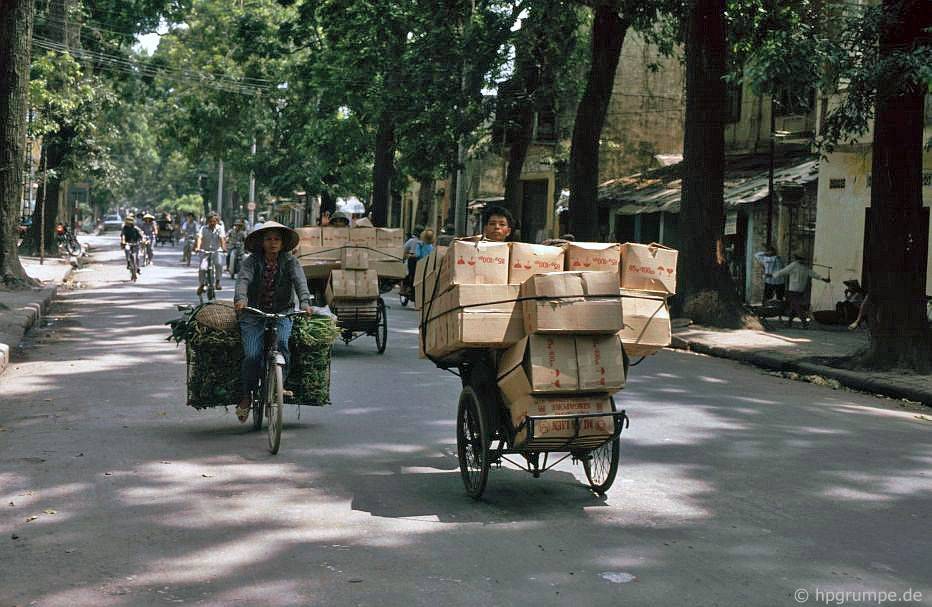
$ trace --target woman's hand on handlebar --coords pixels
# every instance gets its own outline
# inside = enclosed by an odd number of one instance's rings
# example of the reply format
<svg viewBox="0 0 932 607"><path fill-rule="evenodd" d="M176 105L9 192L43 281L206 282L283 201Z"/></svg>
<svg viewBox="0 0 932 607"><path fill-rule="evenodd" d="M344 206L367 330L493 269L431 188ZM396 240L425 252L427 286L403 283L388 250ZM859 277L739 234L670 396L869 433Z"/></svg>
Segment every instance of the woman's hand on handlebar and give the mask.
<svg viewBox="0 0 932 607"><path fill-rule="evenodd" d="M243 311L246 307L246 302L244 301L237 301L239 302L234 302L234 309L238 311Z"/></svg>

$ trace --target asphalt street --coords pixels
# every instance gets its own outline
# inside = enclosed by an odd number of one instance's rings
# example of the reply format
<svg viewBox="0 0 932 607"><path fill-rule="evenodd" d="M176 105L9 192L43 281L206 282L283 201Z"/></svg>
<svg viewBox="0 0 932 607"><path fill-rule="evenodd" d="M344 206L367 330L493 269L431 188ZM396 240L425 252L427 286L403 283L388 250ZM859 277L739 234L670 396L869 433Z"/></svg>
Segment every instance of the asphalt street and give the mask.
<svg viewBox="0 0 932 607"><path fill-rule="evenodd" d="M784 379L729 361L666 351L632 368L627 388L616 397L632 420L622 439L620 477L604 499L588 491L582 469L567 462L538 479L510 467L492 471L484 502L465 497L457 466L454 421L459 379L417 358L416 312L389 293L389 340L386 355L378 356L372 337L334 347L332 407L288 409L280 454L268 454L264 436L237 422L232 410L195 411L184 405L184 351L165 339L177 303L194 303L195 269L179 265L180 250L157 249L156 263L131 284L113 235L97 239L96 264L76 274L77 287L63 292L45 327L34 332L0 382L0 607L150 606L171 604L289 606L760 605L878 604L895 593L899 604L932 604L932 415L887 400ZM232 282L225 277L221 298L232 298Z"/></svg>

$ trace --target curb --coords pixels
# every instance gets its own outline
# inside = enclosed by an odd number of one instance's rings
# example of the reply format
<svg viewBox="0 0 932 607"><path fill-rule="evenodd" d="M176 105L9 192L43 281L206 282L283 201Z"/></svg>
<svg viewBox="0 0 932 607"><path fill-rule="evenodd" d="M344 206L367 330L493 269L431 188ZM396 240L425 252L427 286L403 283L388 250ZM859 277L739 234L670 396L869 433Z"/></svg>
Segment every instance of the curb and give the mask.
<svg viewBox="0 0 932 607"><path fill-rule="evenodd" d="M859 391L918 402L926 406L932 406L932 392L917 387L901 384L885 379L874 378L859 372L825 366L762 352L743 352L697 342L688 341L674 336L670 348L679 349L747 363L770 370L784 372L793 372L809 375L816 375L834 380L846 387Z"/></svg>
<svg viewBox="0 0 932 607"><path fill-rule="evenodd" d="M59 283L47 288L39 300L28 303L12 311L19 316L11 325L13 331L12 338L9 343L0 342L0 375L2 375L11 362L11 351L18 346L29 330L39 324L52 301L56 298L60 285L70 279L75 269L73 265L64 275Z"/></svg>

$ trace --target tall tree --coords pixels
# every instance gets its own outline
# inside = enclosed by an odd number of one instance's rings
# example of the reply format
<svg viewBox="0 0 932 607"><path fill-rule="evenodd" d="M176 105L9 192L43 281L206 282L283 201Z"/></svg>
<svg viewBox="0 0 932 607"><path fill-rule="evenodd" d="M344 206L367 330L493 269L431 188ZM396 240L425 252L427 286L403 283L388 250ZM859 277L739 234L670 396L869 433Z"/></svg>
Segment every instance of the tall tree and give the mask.
<svg viewBox="0 0 932 607"><path fill-rule="evenodd" d="M619 13L619 1L598 3L595 8L591 39L592 50L587 85L579 104L573 131L570 158L570 230L581 240L597 240L599 236L597 197L600 139L611 97L622 46L628 29L631 24L630 20Z"/></svg>
<svg viewBox="0 0 932 607"><path fill-rule="evenodd" d="M686 91L683 174L680 221L690 229L682 231L678 273L679 279L679 304L686 315L700 322L725 326L742 324L747 321L741 308L736 289L725 262L723 243L724 233L724 187L725 153L724 125L726 58L725 0L690 0L685 20Z"/></svg>
<svg viewBox="0 0 932 607"><path fill-rule="evenodd" d="M927 372L932 362L932 341L926 315L926 281L929 250L929 219L922 198L923 128L925 123L924 102L929 86L929 63L925 64L926 81L914 76L916 69L903 64L925 48L924 57L928 62L932 20L928 2L922 0L884 0L879 33L879 62L893 78L876 87L872 171L870 239L871 249L868 253L871 342L867 362L877 367L903 366Z"/></svg>
<svg viewBox="0 0 932 607"><path fill-rule="evenodd" d="M17 253L18 219L23 193L23 169L25 154L26 117L28 111L27 96L34 9L33 0L4 1L0 7L0 279L6 287L25 286L31 282L21 264Z"/></svg>

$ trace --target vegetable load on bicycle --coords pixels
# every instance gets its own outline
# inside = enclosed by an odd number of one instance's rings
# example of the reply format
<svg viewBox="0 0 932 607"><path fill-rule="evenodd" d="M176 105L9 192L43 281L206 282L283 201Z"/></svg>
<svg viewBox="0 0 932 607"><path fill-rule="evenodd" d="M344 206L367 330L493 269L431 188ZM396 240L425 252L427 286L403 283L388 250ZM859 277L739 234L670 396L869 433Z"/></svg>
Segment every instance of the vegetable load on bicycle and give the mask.
<svg viewBox="0 0 932 607"><path fill-rule="evenodd" d="M325 301L337 317L341 329L340 336L346 345L362 336L374 336L378 353L384 353L387 341L387 313L385 303L380 296L387 281L399 280L404 277L406 269L402 259L401 229L362 227L309 227L296 229L301 239L296 253L312 291L317 299Z"/></svg>
<svg viewBox="0 0 932 607"><path fill-rule="evenodd" d="M548 454L561 452L582 463L592 489L603 494L613 482L618 463L619 435L629 422L624 410L616 409L613 394L624 387L629 357L649 355L670 344L671 333L666 297L674 292L677 251L658 245L564 242L556 246L463 239L419 262L415 281L416 301L420 303L421 354L443 368L458 368L463 384L458 410L457 435L461 473L469 495L481 496L490 466L517 454L525 459L521 466L536 476L548 469Z"/></svg>

